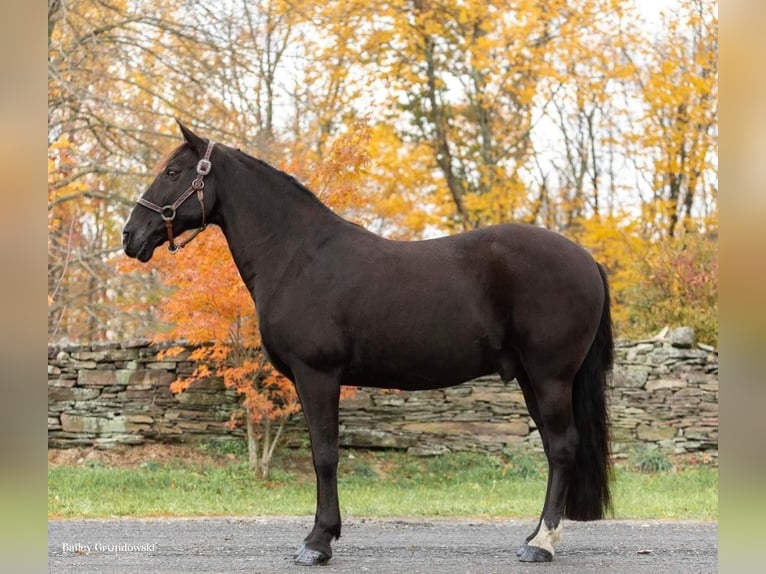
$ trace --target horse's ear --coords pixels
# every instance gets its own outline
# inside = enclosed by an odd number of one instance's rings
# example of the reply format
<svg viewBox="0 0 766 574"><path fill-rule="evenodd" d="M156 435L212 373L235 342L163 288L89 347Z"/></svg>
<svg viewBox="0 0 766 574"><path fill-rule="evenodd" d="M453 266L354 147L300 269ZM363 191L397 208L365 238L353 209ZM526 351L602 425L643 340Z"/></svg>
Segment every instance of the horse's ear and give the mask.
<svg viewBox="0 0 766 574"><path fill-rule="evenodd" d="M200 156L206 151L207 141L202 138L189 129L176 118L176 121L185 140L193 149L197 151Z"/></svg>

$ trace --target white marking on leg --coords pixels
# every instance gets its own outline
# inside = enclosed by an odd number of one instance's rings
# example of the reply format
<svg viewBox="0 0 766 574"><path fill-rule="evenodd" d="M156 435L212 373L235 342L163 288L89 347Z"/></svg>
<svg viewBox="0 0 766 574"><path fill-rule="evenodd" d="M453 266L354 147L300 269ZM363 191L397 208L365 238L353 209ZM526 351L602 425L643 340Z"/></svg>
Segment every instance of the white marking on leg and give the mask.
<svg viewBox="0 0 766 574"><path fill-rule="evenodd" d="M530 540L528 544L531 546L542 548L550 552L552 556L555 554L554 544L558 544L562 538L563 525L561 520L555 529L551 529L546 525L544 520L542 520L538 532L533 539Z"/></svg>

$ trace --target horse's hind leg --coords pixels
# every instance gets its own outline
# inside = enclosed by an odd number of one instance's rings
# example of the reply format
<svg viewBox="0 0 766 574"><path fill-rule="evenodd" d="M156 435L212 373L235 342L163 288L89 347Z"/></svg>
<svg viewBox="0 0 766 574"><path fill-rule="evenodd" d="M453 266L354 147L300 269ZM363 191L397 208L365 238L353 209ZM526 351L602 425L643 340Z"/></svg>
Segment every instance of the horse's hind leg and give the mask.
<svg viewBox="0 0 766 574"><path fill-rule="evenodd" d="M528 407L537 412L533 416L541 432L548 462L548 482L544 506L539 524L536 530L519 549L519 560L528 562L551 561L555 553L554 545L560 541L561 535L563 510L571 471L575 460L577 441L577 436L572 407L572 377L537 376L530 372L530 384L526 392Z"/></svg>
<svg viewBox="0 0 766 574"><path fill-rule="evenodd" d="M519 368L516 377L523 394L527 409L536 426L542 440L544 451L547 456L548 450L548 446L542 420L536 398L530 382L529 378L523 370ZM517 552L517 556L521 557L529 541L537 535L540 527L540 520L536 529L529 535L528 535L523 543L519 548ZM551 474L548 472L548 484L546 490L546 500L543 507L547 504L547 496L550 490L550 482Z"/></svg>
<svg viewBox="0 0 766 574"><path fill-rule="evenodd" d="M501 363L500 374L501 377L506 383L515 378L519 384L529 413L535 424L540 435L546 455L549 453L549 447L543 421L534 391L531 384L529 377L514 354L508 353L502 357ZM528 543L538 534L542 521L542 517L535 530L527 537L517 551L517 556L521 557L527 550ZM552 475L549 471L544 508L548 505L548 498L551 488L551 479Z"/></svg>

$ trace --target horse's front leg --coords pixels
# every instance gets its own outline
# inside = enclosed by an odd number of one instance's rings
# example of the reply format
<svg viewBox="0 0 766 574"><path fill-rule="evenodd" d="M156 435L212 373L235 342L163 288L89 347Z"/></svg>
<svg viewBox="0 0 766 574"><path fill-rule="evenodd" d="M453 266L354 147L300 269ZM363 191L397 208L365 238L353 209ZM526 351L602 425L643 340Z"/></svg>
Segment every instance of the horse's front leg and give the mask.
<svg viewBox="0 0 766 574"><path fill-rule="evenodd" d="M295 563L301 565L314 565L326 563L332 556L331 541L341 536L341 521L337 488L337 469L339 457L338 435L339 429L339 406L340 384L338 376L307 369L303 371L296 371L296 386L310 434L313 461L317 484L317 502L314 527L294 556Z"/></svg>

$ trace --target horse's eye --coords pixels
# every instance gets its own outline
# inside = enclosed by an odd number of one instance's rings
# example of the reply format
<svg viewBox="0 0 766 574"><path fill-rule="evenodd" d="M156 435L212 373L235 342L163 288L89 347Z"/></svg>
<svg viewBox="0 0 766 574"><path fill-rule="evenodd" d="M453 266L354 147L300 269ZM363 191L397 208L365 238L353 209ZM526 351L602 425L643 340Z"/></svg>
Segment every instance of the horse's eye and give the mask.
<svg viewBox="0 0 766 574"><path fill-rule="evenodd" d="M179 173L176 169L172 168L168 168L166 171L167 178L174 179L178 177Z"/></svg>

